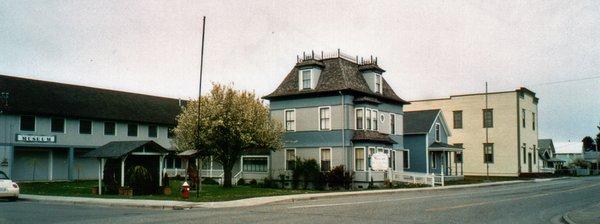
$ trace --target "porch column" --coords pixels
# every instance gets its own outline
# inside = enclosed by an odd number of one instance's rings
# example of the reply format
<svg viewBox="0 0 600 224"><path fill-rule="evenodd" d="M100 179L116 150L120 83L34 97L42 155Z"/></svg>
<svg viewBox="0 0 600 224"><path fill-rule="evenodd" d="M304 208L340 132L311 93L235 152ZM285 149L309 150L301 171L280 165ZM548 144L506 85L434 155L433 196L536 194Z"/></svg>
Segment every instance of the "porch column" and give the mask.
<svg viewBox="0 0 600 224"><path fill-rule="evenodd" d="M457 156L457 152L455 150L454 155L454 160L455 168L454 172L455 170L455 175L458 176L458 162L456 160Z"/></svg>
<svg viewBox="0 0 600 224"><path fill-rule="evenodd" d="M120 186L123 187L124 187L125 181L125 163L127 156L125 156L121 158L121 170L120 168L121 173L120 178L121 176L120 181Z"/></svg>
<svg viewBox="0 0 600 224"><path fill-rule="evenodd" d="M51 149L49 149L49 158L48 162L49 160L48 167L48 177L49 181L52 181L53 179L53 150Z"/></svg>
<svg viewBox="0 0 600 224"><path fill-rule="evenodd" d="M163 186L162 180L163 176L163 165L165 156L163 155L162 154L159 158L159 186Z"/></svg>
<svg viewBox="0 0 600 224"><path fill-rule="evenodd" d="M104 165L104 158L99 158L98 181L98 194L101 195L102 195L102 184Z"/></svg>
<svg viewBox="0 0 600 224"><path fill-rule="evenodd" d="M74 158L74 148L69 148L68 153L68 178L69 180L73 180Z"/></svg>
<svg viewBox="0 0 600 224"><path fill-rule="evenodd" d="M462 157L461 162L461 173L460 171L462 177L464 175L463 171L464 163L464 151L462 154L463 159Z"/></svg>
<svg viewBox="0 0 600 224"><path fill-rule="evenodd" d="M15 178L11 175L13 174L14 162L14 150L15 152L14 146L9 145L6 149L8 151L6 152L8 157L7 159L8 161L8 175L10 179Z"/></svg>
<svg viewBox="0 0 600 224"><path fill-rule="evenodd" d="M210 156L210 176L212 179L213 175L213 158L214 157Z"/></svg>

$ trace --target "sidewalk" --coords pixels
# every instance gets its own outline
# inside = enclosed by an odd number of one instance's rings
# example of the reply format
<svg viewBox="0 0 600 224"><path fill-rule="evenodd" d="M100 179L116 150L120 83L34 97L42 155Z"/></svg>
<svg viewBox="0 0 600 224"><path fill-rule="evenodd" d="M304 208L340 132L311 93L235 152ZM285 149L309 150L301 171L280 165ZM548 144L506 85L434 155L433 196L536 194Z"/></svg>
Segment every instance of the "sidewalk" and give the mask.
<svg viewBox="0 0 600 224"><path fill-rule="evenodd" d="M563 214L563 218L567 223L572 224L595 224L600 223L600 203L597 204L580 210L579 210L568 212L564 215Z"/></svg>
<svg viewBox="0 0 600 224"><path fill-rule="evenodd" d="M174 209L178 210L196 208L226 208L256 206L279 202L291 202L295 201L346 196L357 195L363 195L384 194L401 192L430 191L450 189L470 188L483 187L524 183L543 182L563 179L565 178L555 178L551 179L544 179L524 180L506 181L486 183L447 186L443 187L427 188L390 189L380 190L372 190L339 192L302 194L278 196L249 198L231 201L215 202L192 202L178 201L156 200L120 199L91 198L83 197L42 196L40 195L21 195L20 198L25 200L49 202L54 202L72 204L97 205L115 207L133 207L163 209Z"/></svg>

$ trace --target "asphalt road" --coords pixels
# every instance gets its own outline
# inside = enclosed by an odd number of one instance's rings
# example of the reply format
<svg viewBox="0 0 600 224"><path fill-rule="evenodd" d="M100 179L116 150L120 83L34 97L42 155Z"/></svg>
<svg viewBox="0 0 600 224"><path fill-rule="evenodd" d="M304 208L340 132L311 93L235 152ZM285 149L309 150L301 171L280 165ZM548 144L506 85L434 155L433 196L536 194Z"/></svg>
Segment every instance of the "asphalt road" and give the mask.
<svg viewBox="0 0 600 224"><path fill-rule="evenodd" d="M550 223L565 213L600 203L600 177L586 177L535 183L528 183L488 187L420 192L409 192L377 195L331 198L234 209L195 209L182 211L88 206L80 206L23 201L13 202L0 202L0 223L345 223L525 223Z"/></svg>

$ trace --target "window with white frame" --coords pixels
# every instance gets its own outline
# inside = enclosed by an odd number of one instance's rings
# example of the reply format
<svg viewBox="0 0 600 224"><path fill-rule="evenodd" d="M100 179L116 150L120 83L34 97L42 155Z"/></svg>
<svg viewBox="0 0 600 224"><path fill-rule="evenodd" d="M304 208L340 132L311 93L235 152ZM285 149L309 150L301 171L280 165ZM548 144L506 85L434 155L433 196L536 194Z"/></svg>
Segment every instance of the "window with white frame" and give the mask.
<svg viewBox="0 0 600 224"><path fill-rule="evenodd" d="M92 134L92 121L90 120L80 120L79 127L79 133L82 134Z"/></svg>
<svg viewBox="0 0 600 224"><path fill-rule="evenodd" d="M320 130L331 130L331 108L329 107L320 107L319 110L320 126Z"/></svg>
<svg viewBox="0 0 600 224"><path fill-rule="evenodd" d="M358 108L355 113L356 121L356 125L355 123L356 130L360 130L364 129L364 109L360 108Z"/></svg>
<svg viewBox="0 0 600 224"><path fill-rule="evenodd" d="M378 112L377 110L373 110L372 113L372 130L378 130Z"/></svg>
<svg viewBox="0 0 600 224"><path fill-rule="evenodd" d="M390 134L396 134L396 118L395 114L390 114Z"/></svg>
<svg viewBox="0 0 600 224"><path fill-rule="evenodd" d="M437 158L434 153L430 152L430 167L434 169L436 168L437 162L436 163Z"/></svg>
<svg viewBox="0 0 600 224"><path fill-rule="evenodd" d="M366 116L365 115L366 121L366 130L371 130L372 128L372 121L371 123L372 117L372 111L371 109L367 109L365 110Z"/></svg>
<svg viewBox="0 0 600 224"><path fill-rule="evenodd" d="M354 159L355 157L355 163L354 165L355 171L364 171L365 169L365 153L364 148L355 148Z"/></svg>
<svg viewBox="0 0 600 224"><path fill-rule="evenodd" d="M440 142L441 140L441 125L438 123L436 123L435 126L435 140L436 142Z"/></svg>
<svg viewBox="0 0 600 224"><path fill-rule="evenodd" d="M381 74L376 74L375 77L375 92L378 93L382 93L382 78Z"/></svg>
<svg viewBox="0 0 600 224"><path fill-rule="evenodd" d="M301 74L301 89L311 89L312 87L312 77L311 70L309 69L305 69L307 70L302 70L300 74Z"/></svg>
<svg viewBox="0 0 600 224"><path fill-rule="evenodd" d="M295 165L296 155L296 150L294 149L286 149L285 153L286 165L285 169L287 170L291 170Z"/></svg>
<svg viewBox="0 0 600 224"><path fill-rule="evenodd" d="M407 150L402 151L403 155L402 154L403 158L403 168L406 169L410 169L410 152Z"/></svg>
<svg viewBox="0 0 600 224"><path fill-rule="evenodd" d="M242 164L243 162L243 171L246 172L267 172L268 170L268 157L262 156L253 156L249 157L243 157Z"/></svg>
<svg viewBox="0 0 600 224"><path fill-rule="evenodd" d="M320 158L321 171L330 171L331 169L331 148L322 148L320 152Z"/></svg>
<svg viewBox="0 0 600 224"><path fill-rule="evenodd" d="M296 127L295 122L295 110L286 110L284 111L285 121L285 130L288 131L295 131Z"/></svg>
<svg viewBox="0 0 600 224"><path fill-rule="evenodd" d="M368 149L367 160L367 167L368 167L370 171L371 169L371 156L375 153L377 149L373 147L369 147Z"/></svg>

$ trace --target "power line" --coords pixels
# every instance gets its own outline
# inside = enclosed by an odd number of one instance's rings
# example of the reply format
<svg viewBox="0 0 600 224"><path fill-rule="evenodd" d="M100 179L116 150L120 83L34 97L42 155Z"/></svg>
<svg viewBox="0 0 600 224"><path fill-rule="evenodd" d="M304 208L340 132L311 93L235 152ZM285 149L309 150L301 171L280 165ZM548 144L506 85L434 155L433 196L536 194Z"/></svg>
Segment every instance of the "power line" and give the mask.
<svg viewBox="0 0 600 224"><path fill-rule="evenodd" d="M592 76L590 77L581 78L575 79L566 80L556 81L550 82L540 83L529 85L527 86L539 86L550 85L563 83L572 82L588 80L596 79L600 78L600 76Z"/></svg>

